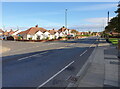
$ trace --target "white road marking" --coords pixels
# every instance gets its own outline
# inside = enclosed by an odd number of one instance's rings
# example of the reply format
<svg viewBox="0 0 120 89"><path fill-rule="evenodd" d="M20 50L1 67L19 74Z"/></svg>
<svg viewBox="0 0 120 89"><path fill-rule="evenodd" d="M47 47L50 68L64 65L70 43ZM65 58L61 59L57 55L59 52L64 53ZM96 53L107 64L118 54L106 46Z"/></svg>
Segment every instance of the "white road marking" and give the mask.
<svg viewBox="0 0 120 89"><path fill-rule="evenodd" d="M41 88L43 86L55 77L63 71L72 64L75 62L73 61L71 62L66 66L55 74L46 81L37 87L37 89Z"/></svg>
<svg viewBox="0 0 120 89"><path fill-rule="evenodd" d="M86 49L80 56L84 55L87 51ZM94 44L96 41L89 47L90 49Z"/></svg>
<svg viewBox="0 0 120 89"><path fill-rule="evenodd" d="M80 56L84 55L87 51L86 49Z"/></svg>
<svg viewBox="0 0 120 89"><path fill-rule="evenodd" d="M69 45L74 45L75 43L71 44Z"/></svg>
<svg viewBox="0 0 120 89"><path fill-rule="evenodd" d="M94 44L96 41L89 47L90 49Z"/></svg>
<svg viewBox="0 0 120 89"><path fill-rule="evenodd" d="M18 61L25 59L36 56L38 55L48 53L46 52L42 52L44 53L40 53L33 55L22 58L18 59Z"/></svg>

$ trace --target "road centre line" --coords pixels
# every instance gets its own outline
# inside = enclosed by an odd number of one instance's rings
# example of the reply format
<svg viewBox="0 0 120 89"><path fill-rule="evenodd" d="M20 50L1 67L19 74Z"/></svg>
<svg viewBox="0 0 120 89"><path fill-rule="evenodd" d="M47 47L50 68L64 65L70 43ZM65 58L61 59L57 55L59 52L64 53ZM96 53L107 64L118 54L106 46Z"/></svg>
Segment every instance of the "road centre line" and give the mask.
<svg viewBox="0 0 120 89"><path fill-rule="evenodd" d="M36 88L38 89L40 88L49 82L51 80L58 75L67 68L75 62L73 61L71 62L66 66L55 74L43 83Z"/></svg>
<svg viewBox="0 0 120 89"><path fill-rule="evenodd" d="M91 48L97 40L89 47L90 48Z"/></svg>
<svg viewBox="0 0 120 89"><path fill-rule="evenodd" d="M48 53L46 52L42 52L44 53L40 53L33 55L29 56L18 59L18 61L25 59L36 56L38 55Z"/></svg>
<svg viewBox="0 0 120 89"><path fill-rule="evenodd" d="M81 55L80 53L80 56L84 55L87 51L86 49ZM89 47L90 49L92 46L97 40Z"/></svg>
<svg viewBox="0 0 120 89"><path fill-rule="evenodd" d="M80 56L84 55L87 51L86 49Z"/></svg>

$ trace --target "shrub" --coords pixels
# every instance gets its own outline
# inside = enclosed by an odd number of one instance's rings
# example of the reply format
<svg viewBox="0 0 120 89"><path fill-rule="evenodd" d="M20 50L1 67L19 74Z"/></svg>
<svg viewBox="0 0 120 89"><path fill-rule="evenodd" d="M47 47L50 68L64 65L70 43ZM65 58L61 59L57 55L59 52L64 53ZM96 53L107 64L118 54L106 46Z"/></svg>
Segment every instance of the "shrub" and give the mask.
<svg viewBox="0 0 120 89"><path fill-rule="evenodd" d="M32 40L32 38L29 38L29 40Z"/></svg>

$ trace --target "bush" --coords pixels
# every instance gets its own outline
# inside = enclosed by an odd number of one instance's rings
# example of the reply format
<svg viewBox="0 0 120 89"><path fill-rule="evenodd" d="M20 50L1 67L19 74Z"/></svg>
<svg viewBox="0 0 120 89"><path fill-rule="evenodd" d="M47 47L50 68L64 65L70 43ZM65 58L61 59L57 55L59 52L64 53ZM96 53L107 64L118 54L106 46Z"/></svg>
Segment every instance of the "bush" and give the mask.
<svg viewBox="0 0 120 89"><path fill-rule="evenodd" d="M29 38L29 40L32 40L32 38Z"/></svg>
<svg viewBox="0 0 120 89"><path fill-rule="evenodd" d="M7 37L7 40L13 40L15 39L11 36Z"/></svg>
<svg viewBox="0 0 120 89"><path fill-rule="evenodd" d="M23 37L18 37L18 40L21 40L22 38Z"/></svg>
<svg viewBox="0 0 120 89"><path fill-rule="evenodd" d="M58 39L61 39L63 37L58 37Z"/></svg>

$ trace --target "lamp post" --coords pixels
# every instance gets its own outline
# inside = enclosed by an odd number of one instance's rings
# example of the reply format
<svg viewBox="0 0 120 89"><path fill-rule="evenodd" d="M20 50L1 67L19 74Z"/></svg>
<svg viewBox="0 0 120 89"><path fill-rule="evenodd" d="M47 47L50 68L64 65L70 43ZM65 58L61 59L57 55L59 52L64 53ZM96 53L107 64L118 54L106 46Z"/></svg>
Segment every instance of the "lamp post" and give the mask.
<svg viewBox="0 0 120 89"><path fill-rule="evenodd" d="M109 26L109 14L110 14L108 10L108 21L107 22Z"/></svg>
<svg viewBox="0 0 120 89"><path fill-rule="evenodd" d="M65 9L65 26L67 29L67 9Z"/></svg>
<svg viewBox="0 0 120 89"><path fill-rule="evenodd" d="M118 58L120 59L120 40L119 40L119 30L120 30L120 27L118 27L117 31L118 30ZM117 17L118 17L118 23L117 24L119 26L119 23L120 23L120 17L119 17L120 15L119 15L119 11L118 11L118 16ZM118 2L118 8L120 8L120 1ZM119 9L118 9L119 10Z"/></svg>
<svg viewBox="0 0 120 89"><path fill-rule="evenodd" d="M108 10L107 16L108 20L107 18L107 23L109 26L109 16L110 14ZM109 35L106 35L107 39L109 39Z"/></svg>

